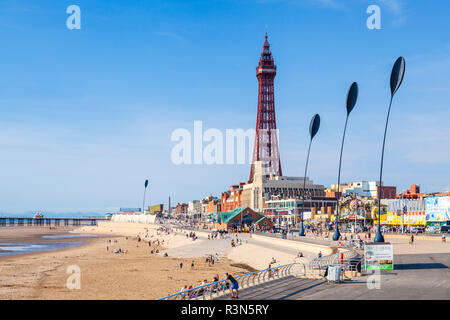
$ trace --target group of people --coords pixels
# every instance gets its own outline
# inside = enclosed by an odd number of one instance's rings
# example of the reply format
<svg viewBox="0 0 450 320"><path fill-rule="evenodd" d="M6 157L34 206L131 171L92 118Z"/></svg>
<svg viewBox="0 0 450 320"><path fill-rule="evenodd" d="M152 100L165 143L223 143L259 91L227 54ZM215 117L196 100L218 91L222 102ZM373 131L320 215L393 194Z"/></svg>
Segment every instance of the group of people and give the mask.
<svg viewBox="0 0 450 320"><path fill-rule="evenodd" d="M242 239L239 239L237 233L236 235L236 239L232 239L231 242L231 247L236 247L238 245L242 245Z"/></svg>
<svg viewBox="0 0 450 320"><path fill-rule="evenodd" d="M220 259L218 255L218 253L214 254L216 255L210 255L206 257L206 264L207 262L209 266L214 265L215 261L219 262L220 260Z"/></svg>
<svg viewBox="0 0 450 320"><path fill-rule="evenodd" d="M188 233L190 234L186 233L186 238L190 238L194 241L198 239L198 237L197 237L195 232L192 232Z"/></svg>
<svg viewBox="0 0 450 320"><path fill-rule="evenodd" d="M113 243L118 243L118 240L114 240L114 242L110 239L108 239L107 242L106 251L109 252L110 252L110 245ZM122 250L121 248L117 248L117 249L111 251L111 253L117 254L122 253L128 253L128 250Z"/></svg>
<svg viewBox="0 0 450 320"><path fill-rule="evenodd" d="M208 240L212 240L217 238L219 234L220 233L215 232L217 233L214 233L208 234ZM221 237L222 239L222 236Z"/></svg>
<svg viewBox="0 0 450 320"><path fill-rule="evenodd" d="M226 273L225 281L220 281L218 273L209 284L206 279L202 281L199 287L187 286L182 287L180 291L184 299L190 299L201 296L207 293L214 293L226 290L226 289L230 289L231 284L231 299L239 299L239 285L237 280L230 274Z"/></svg>

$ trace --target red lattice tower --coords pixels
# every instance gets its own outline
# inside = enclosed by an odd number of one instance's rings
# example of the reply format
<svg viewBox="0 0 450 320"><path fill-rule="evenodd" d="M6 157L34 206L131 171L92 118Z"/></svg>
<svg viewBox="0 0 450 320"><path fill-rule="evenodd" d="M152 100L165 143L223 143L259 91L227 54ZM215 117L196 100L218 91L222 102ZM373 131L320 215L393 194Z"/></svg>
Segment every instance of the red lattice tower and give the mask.
<svg viewBox="0 0 450 320"><path fill-rule="evenodd" d="M279 150L278 145L278 136L276 126L274 95L274 79L276 75L276 67L274 63L266 33L262 52L258 67L256 69L256 74L258 81L258 111L257 116L255 141L253 153L253 157L249 181L253 181L255 170L254 161L262 161L263 169L263 175L266 176L274 175L281 176L282 174Z"/></svg>

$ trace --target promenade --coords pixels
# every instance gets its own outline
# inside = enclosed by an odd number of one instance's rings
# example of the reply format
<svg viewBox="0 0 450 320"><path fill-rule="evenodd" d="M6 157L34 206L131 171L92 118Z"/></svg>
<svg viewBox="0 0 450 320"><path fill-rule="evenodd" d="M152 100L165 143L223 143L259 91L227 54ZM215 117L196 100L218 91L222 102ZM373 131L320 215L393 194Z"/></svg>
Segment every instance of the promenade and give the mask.
<svg viewBox="0 0 450 320"><path fill-rule="evenodd" d="M437 238L430 239L425 237L417 239L414 244L410 245L406 237L386 237L394 246L394 271L381 271L378 276L373 273L368 273L361 276L339 284L328 283L325 279L304 279L291 276L275 281L245 289L240 291L240 300L285 300L303 300L307 299L314 300L347 300L368 299L372 300L391 299L407 300L412 299L424 299L431 300L450 299L450 243L444 243ZM217 299L229 299L228 295Z"/></svg>

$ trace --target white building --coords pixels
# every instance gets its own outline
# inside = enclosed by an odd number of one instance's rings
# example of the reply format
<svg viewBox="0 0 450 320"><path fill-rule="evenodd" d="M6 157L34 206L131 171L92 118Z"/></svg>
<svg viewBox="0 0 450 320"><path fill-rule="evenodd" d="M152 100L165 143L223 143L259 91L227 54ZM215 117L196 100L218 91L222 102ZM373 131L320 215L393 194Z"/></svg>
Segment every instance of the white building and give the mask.
<svg viewBox="0 0 450 320"><path fill-rule="evenodd" d="M197 215L201 214L202 210L202 202L198 200L195 200L188 202L188 214L192 216L193 215Z"/></svg>
<svg viewBox="0 0 450 320"><path fill-rule="evenodd" d="M345 186L342 190L342 194L343 196L347 196L356 195L362 197L369 197L376 198L377 196L377 188L378 182L374 181L359 181L357 182L351 182Z"/></svg>

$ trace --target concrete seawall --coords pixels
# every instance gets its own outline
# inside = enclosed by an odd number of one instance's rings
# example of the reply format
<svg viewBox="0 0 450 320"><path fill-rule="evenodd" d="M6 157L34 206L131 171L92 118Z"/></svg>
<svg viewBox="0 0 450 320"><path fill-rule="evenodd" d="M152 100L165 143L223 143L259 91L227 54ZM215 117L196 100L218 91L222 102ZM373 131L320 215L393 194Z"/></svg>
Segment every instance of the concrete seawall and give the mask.
<svg viewBox="0 0 450 320"><path fill-rule="evenodd" d="M323 256L332 254L338 252L337 248L335 248L328 246L309 243L298 241L268 237L260 235L252 235L252 239L261 242L268 243L287 248L292 249L299 251L305 251L313 253L316 255L321 251Z"/></svg>
<svg viewBox="0 0 450 320"><path fill-rule="evenodd" d="M111 218L112 223L113 222L122 222L133 223L154 224L155 222L156 217L155 215L143 214L114 214Z"/></svg>

